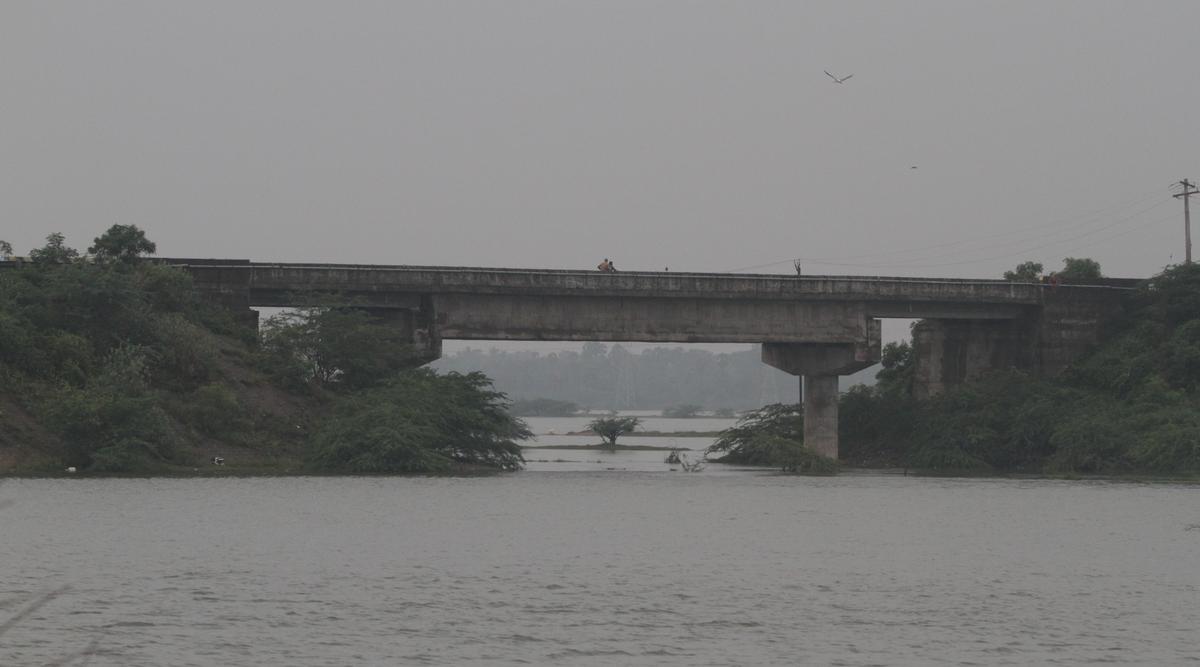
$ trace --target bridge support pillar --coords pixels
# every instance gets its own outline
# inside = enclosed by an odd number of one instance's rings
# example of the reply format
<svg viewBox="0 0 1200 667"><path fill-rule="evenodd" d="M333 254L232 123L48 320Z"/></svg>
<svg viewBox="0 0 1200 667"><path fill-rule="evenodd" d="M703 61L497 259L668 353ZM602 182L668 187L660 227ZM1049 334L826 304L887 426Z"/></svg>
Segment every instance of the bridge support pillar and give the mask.
<svg viewBox="0 0 1200 667"><path fill-rule="evenodd" d="M801 380L803 388L802 394L804 423L804 442L813 452L836 460L838 456L838 423L839 375L804 375Z"/></svg>
<svg viewBox="0 0 1200 667"><path fill-rule="evenodd" d="M804 444L814 452L833 459L838 459L838 422L839 376L853 373L879 362L881 355L880 321L868 320L866 339L862 342L841 344L787 343L763 343L762 348L762 360L767 364L793 375L802 376L804 427Z"/></svg>

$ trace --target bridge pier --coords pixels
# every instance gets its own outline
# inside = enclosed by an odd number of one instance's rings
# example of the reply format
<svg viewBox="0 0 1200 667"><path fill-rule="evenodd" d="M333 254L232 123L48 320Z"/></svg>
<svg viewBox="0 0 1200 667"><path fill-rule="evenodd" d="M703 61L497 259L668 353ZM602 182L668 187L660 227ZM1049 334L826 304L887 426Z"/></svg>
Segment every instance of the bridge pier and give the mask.
<svg viewBox="0 0 1200 667"><path fill-rule="evenodd" d="M839 376L853 373L879 362L881 355L881 328L879 319L868 319L866 341L844 344L794 343L762 343L762 360L769 365L801 378L804 421L804 444L814 452L836 460L838 456L838 422Z"/></svg>
<svg viewBox="0 0 1200 667"><path fill-rule="evenodd" d="M804 375L801 380L803 389L802 393L804 424L804 442L815 453L834 459L838 459L838 423L839 375Z"/></svg>

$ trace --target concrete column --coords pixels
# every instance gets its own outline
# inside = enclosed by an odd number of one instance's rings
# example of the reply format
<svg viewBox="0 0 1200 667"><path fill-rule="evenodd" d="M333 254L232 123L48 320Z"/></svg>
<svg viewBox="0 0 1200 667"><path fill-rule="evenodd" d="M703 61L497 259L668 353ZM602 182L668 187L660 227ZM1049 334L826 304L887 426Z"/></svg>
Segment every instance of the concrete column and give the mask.
<svg viewBox="0 0 1200 667"><path fill-rule="evenodd" d="M836 460L838 456L838 421L839 377L835 375L805 375L802 380L803 386L804 442L806 446L816 453Z"/></svg>
<svg viewBox="0 0 1200 667"><path fill-rule="evenodd" d="M879 362L881 354L880 322L873 319L866 322L863 340L841 344L787 343L764 343L762 347L762 362L793 375L801 376L804 419L804 444L814 452L836 460L838 456L838 422L839 376L853 373Z"/></svg>

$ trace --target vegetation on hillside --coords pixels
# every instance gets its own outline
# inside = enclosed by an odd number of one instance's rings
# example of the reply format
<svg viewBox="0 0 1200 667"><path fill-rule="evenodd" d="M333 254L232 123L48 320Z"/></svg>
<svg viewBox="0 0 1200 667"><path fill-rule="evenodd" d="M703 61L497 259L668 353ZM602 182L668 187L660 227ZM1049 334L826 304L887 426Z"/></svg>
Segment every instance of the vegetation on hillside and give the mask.
<svg viewBox="0 0 1200 667"><path fill-rule="evenodd" d="M1200 265L1173 266L1151 280L1130 298L1126 315L1110 329L1100 347L1055 379L1038 378L1020 371L998 371L925 401L913 397L914 354L907 343L886 345L876 386L857 386L842 395L840 406L840 453L843 461L852 465L899 466L934 471L1023 472L1059 474L1200 474ZM727 451L729 461L781 465L786 448L778 440L797 443L803 439L800 418L794 406L769 406L723 434L713 451ZM1089 260L1077 262L1085 276L1098 275L1098 266Z"/></svg>
<svg viewBox="0 0 1200 667"><path fill-rule="evenodd" d="M522 463L516 442L530 434L521 422L508 414L506 400L483 375L438 374L421 370L410 346L363 309L315 307L270 318L259 334L236 325L227 312L200 300L185 272L138 258L156 248L136 226L115 225L96 240L85 257L66 244L62 234L51 234L43 247L31 250L25 263L7 262L0 279L0 469L45 470L71 466L81 471L136 472L191 470L218 453L262 471L297 470L352 472L438 472L466 467L513 469Z"/></svg>
<svg viewBox="0 0 1200 667"><path fill-rule="evenodd" d="M913 467L936 470L1019 471L1058 473L1200 473L1200 266L1175 266L1156 276L1130 298L1125 316L1113 325L1101 346L1058 378L1046 379L1015 371L997 372L925 402L915 402L908 396L876 396L867 409L873 414L898 409L907 410L911 419L896 422L894 455ZM1099 267L1093 260L1076 260L1077 278L1099 276ZM848 419L842 432L855 428Z"/></svg>

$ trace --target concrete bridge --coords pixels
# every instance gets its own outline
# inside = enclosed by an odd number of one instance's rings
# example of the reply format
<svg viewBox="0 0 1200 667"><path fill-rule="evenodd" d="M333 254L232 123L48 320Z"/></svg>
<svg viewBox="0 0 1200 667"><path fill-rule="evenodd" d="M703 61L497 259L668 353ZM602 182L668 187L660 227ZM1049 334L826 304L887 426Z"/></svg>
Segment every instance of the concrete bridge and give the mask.
<svg viewBox="0 0 1200 667"><path fill-rule="evenodd" d="M1047 285L1004 281L878 277L576 271L451 267L256 263L245 260L164 259L189 271L198 289L257 322L253 307L295 307L336 303L369 309L404 330L427 360L439 358L443 339L761 343L763 362L802 378L806 444L816 451L836 458L838 378L880 361L880 318L923 319L914 330L918 393L930 396L991 369L1019 368L1054 375L1093 345L1104 322L1121 311L1123 298L1138 281L1108 280L1086 285Z"/></svg>

